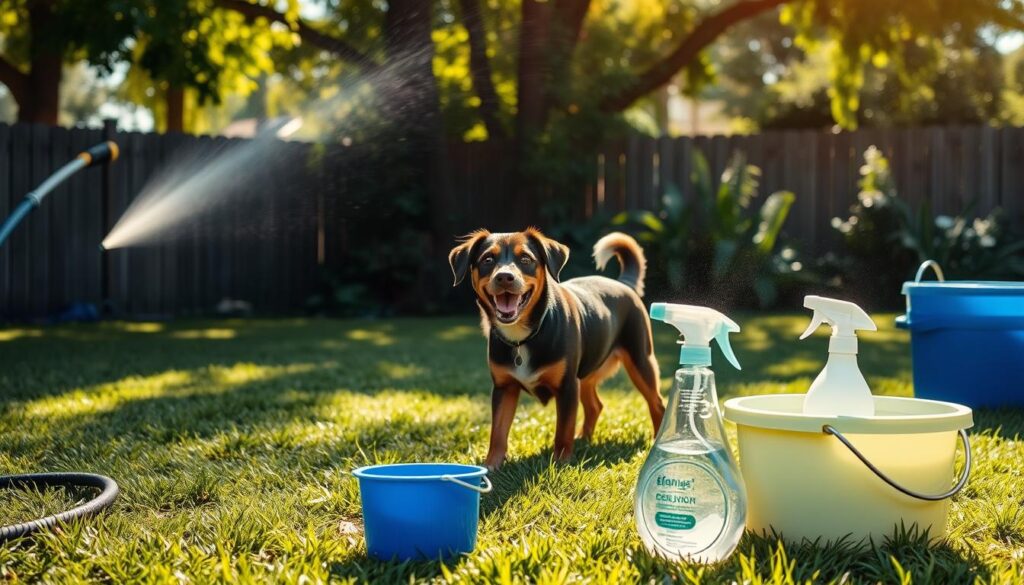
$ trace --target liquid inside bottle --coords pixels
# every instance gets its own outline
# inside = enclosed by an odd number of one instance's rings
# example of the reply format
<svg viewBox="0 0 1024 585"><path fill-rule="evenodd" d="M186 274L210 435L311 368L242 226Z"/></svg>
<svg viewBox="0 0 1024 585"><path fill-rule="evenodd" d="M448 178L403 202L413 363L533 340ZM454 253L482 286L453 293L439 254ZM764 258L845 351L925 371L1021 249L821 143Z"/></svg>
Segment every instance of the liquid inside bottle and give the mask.
<svg viewBox="0 0 1024 585"><path fill-rule="evenodd" d="M635 517L640 537L649 551L669 558L707 563L717 562L729 556L742 536L746 515L746 494L734 459L727 443L718 405L713 371L705 366L688 366L676 371L675 383L661 428L650 453L641 470L635 498Z"/></svg>

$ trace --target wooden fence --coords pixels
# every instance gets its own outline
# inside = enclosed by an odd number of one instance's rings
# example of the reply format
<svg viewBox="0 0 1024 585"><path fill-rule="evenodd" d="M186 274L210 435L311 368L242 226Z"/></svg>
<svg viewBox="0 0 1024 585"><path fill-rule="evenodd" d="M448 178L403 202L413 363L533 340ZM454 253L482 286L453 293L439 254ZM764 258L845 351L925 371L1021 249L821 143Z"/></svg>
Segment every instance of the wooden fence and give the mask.
<svg viewBox="0 0 1024 585"><path fill-rule="evenodd" d="M981 215L1001 206L1019 225L1024 211L1024 128L938 127L891 130L865 130L841 133L813 131L780 131L748 136L723 136L669 139L636 138L612 145L598 158L604 181L598 181L590 200L585 200L584 207L599 209L655 208L668 183L676 183L687 196L693 151L705 152L717 181L733 152L744 152L749 162L762 168L762 195L784 190L794 192L797 198L784 230L801 243L804 250L815 254L838 246L837 232L829 225L832 217L845 216L856 199L864 150L875 144L889 159L899 195L915 206L928 199L935 213L955 215L973 202Z"/></svg>
<svg viewBox="0 0 1024 585"><path fill-rule="evenodd" d="M369 180L364 172L359 180L351 180L337 157L309 157L310 145L288 144L296 169L284 175L255 167L245 185L245 205L223 206L189 224L186 235L158 245L103 252L97 246L122 213L175 152L233 143L220 138L118 132L109 126L102 130L68 129L22 124L0 127L0 216L4 217L38 183L82 149L107 138L118 142L123 158L106 170L92 169L79 173L34 211L0 251L0 317L23 319L54 315L73 302L105 304L122 314L136 317L207 313L222 298L245 299L262 312L295 312L317 288L319 268L342 262L335 250L345 243L346 201ZM571 219L582 222L595 214L640 208L657 209L662 194L672 184L689 196L694 151L704 151L716 181L734 151L745 151L750 162L762 168L762 194L786 188L798 197L784 230L811 254L837 246L830 219L843 214L855 200L863 150L876 144L890 159L900 194L915 205L928 199L937 213L955 214L973 200L980 214L999 206L1020 226L1024 215L1024 128L938 127L848 132L782 131L750 136L661 139L634 137L605 145L592 160L588 180L572 192L559 194L570 203ZM544 224L541 208L518 201L507 149L502 144L453 144L449 150L451 186L448 215L456 234L479 226L513 230L529 223Z"/></svg>
<svg viewBox="0 0 1024 585"><path fill-rule="evenodd" d="M98 245L130 203L178 148L217 150L233 143L221 138L115 132L111 126L103 130L67 129L37 125L17 124L12 126L0 125L0 216L5 217L29 190L85 148L109 138L120 145L121 159L110 167L83 170L51 194L20 225L0 252L0 317L37 319L59 313L75 302L91 303L131 317L145 317L209 312L223 298L245 299L264 312L290 311L299 308L316 283L318 261L317 197L323 190L313 183L321 177L309 172L301 189L292 189L287 176L274 176L252 168L244 206L223 206L189 223L186 235L161 244L103 252ZM309 145L292 144L285 146L301 157Z"/></svg>
<svg viewBox="0 0 1024 585"><path fill-rule="evenodd" d="M955 126L845 132L801 131L774 131L756 135L683 138L634 137L605 145L592 163L593 179L574 194L573 219L583 220L599 212L610 214L634 208L657 209L668 185L674 185L687 197L690 193L694 151L703 151L711 169L715 187L733 152L744 151L750 163L762 168L761 196L780 190L791 190L797 197L784 231L799 242L806 252L817 253L836 248L839 243L831 219L846 214L856 199L864 150L875 144L889 158L899 195L915 206L927 200L935 213L955 215L974 202L975 212L984 215L999 206L1018 227L1024 225L1024 128ZM463 145L452 151L458 170L455 174L457 207L463 211L462 226L494 225L512 230L523 223L522 213L509 218L503 211L515 201L504 156L494 145Z"/></svg>

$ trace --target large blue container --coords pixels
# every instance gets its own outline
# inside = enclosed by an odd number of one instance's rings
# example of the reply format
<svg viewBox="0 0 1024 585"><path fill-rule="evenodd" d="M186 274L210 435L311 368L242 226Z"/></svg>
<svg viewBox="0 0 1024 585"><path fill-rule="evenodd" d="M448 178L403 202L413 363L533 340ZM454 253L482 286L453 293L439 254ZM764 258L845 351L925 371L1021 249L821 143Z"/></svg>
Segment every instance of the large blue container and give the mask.
<svg viewBox="0 0 1024 585"><path fill-rule="evenodd" d="M975 408L983 407L1024 406L1024 282L968 281L920 282L923 266L916 282L905 282L902 291L907 299L907 313L896 320L897 326L910 330L913 367L914 393L917 397L959 403Z"/></svg>
<svg viewBox="0 0 1024 585"><path fill-rule="evenodd" d="M478 522L480 494L491 490L486 468L472 465L416 463L367 466L351 472L358 478L363 511L365 536L368 554L382 560L439 559L470 552L475 548Z"/></svg>

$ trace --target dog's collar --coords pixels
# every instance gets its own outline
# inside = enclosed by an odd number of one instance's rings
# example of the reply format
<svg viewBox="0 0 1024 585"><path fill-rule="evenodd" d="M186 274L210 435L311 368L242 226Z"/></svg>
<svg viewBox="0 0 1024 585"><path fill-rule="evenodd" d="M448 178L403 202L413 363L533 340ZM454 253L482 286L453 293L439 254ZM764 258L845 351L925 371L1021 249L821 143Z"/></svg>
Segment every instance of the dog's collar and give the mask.
<svg viewBox="0 0 1024 585"><path fill-rule="evenodd" d="M518 342L514 342L504 337L501 333L499 328L493 326L492 331L495 335L495 337L507 345L517 350L526 343L536 336L539 332L543 324L548 311L546 307L537 324L528 336Z"/></svg>

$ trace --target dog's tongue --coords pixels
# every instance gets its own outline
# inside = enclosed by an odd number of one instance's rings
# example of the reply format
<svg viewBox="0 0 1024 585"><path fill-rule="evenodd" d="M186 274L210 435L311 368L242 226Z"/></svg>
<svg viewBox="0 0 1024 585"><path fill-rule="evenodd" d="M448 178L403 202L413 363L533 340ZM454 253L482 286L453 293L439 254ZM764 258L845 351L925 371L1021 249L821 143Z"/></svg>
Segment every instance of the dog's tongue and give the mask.
<svg viewBox="0 0 1024 585"><path fill-rule="evenodd" d="M496 296L496 308L503 313L513 313L517 310L521 295L509 293L502 293Z"/></svg>

